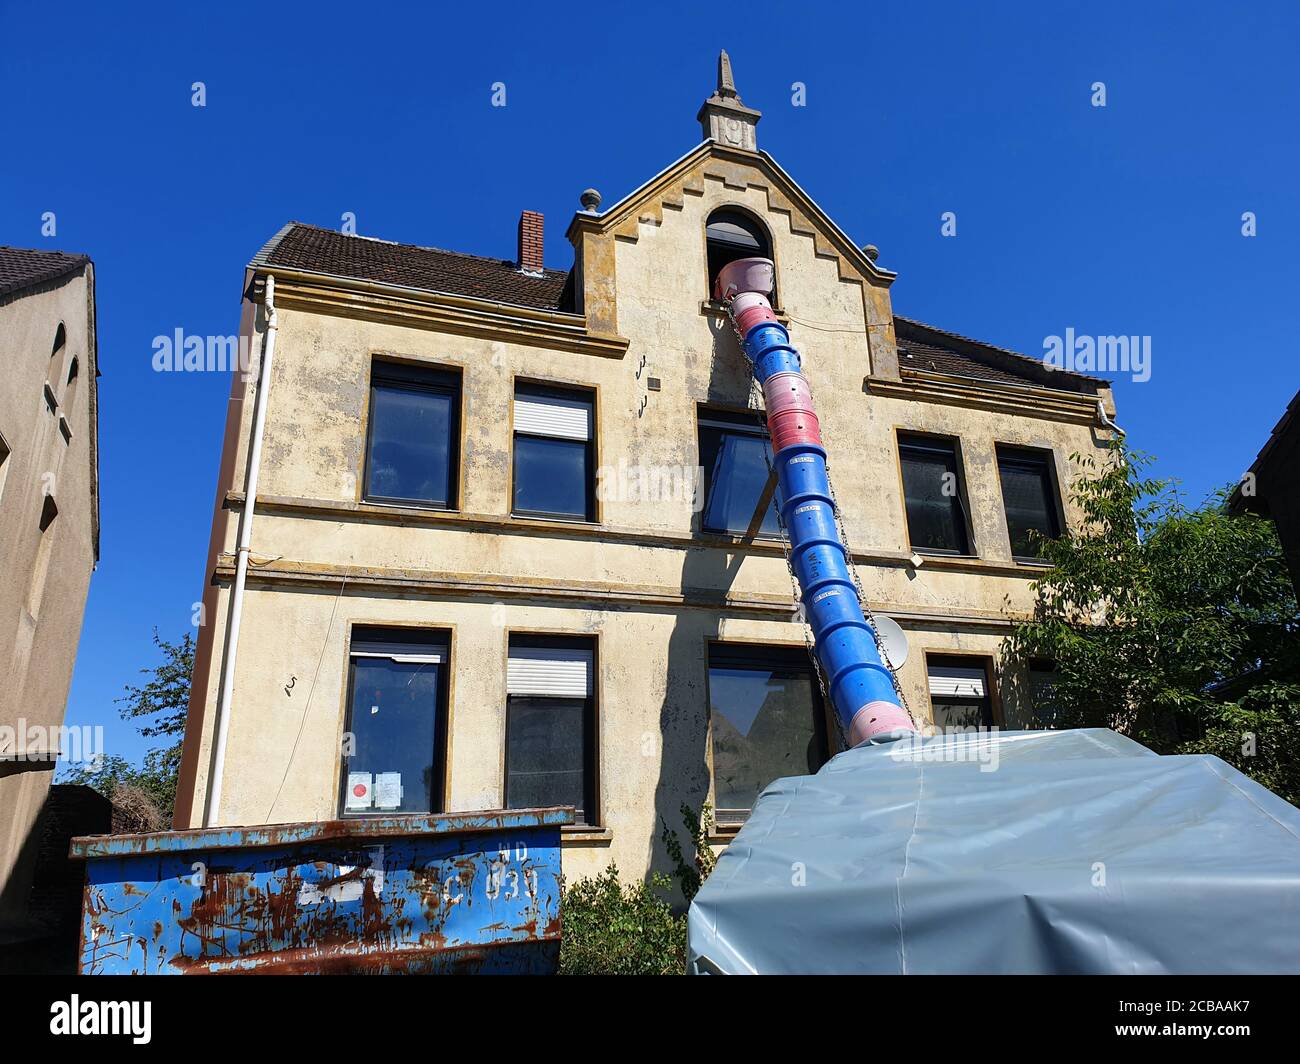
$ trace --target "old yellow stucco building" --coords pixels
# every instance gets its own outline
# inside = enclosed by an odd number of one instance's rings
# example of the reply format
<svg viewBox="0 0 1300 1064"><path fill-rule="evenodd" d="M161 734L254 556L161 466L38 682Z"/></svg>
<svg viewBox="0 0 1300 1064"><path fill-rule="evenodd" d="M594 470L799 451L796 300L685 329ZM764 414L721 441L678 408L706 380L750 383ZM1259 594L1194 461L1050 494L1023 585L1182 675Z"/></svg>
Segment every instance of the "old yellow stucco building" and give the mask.
<svg viewBox="0 0 1300 1064"><path fill-rule="evenodd" d="M589 189L567 228L575 259L568 271L541 268L541 217L525 211L516 259L504 261L339 234L293 222L248 265L242 324L255 363L233 381L176 825L270 823L411 811L574 803L581 815L564 842L567 875L595 873L612 860L628 875L661 861L660 819L679 827L679 805L715 804L723 842L767 780L816 768L835 748L834 725L819 699L769 498L758 394L723 309L708 298L712 273L731 258L762 253L777 263L777 311L789 324L815 394L847 533L870 606L905 629L911 651L898 676L919 719L1023 726L1033 720L1025 679L1002 668L998 651L1011 617L1031 604L1027 528L1051 534L1077 518L1068 504L1069 454L1104 446L1113 409L1106 384L895 315L889 272L852 241L755 142L758 113L742 105L726 73L699 114L706 140L610 207ZM250 539L233 671L229 633L242 519ZM272 289L274 341L258 455L256 383L268 346L267 287ZM251 528L246 483L254 465L258 476Z"/></svg>

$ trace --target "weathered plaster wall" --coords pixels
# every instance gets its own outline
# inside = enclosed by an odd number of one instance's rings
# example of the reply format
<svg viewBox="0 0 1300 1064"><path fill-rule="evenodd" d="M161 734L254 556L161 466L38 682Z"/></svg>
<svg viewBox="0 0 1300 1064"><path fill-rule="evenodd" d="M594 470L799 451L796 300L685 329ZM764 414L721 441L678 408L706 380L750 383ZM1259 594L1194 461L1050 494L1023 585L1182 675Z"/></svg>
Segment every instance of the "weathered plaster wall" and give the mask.
<svg viewBox="0 0 1300 1064"><path fill-rule="evenodd" d="M0 431L10 451L0 471L0 684L0 725L49 727L62 724L95 553L91 465L91 382L95 369L90 309L90 266L80 273L0 300L0 334L4 339L4 387L0 389ZM21 920L30 875L31 835L53 774L48 763L0 762L0 923ZM43 594L35 595L42 539L40 524L48 484L59 510L50 530ZM58 358L51 355L59 322L63 322L67 343ZM66 383L72 357L78 358L78 378L70 385ZM43 391L48 380L58 405L52 411ZM70 439L59 430L59 415L66 417Z"/></svg>
<svg viewBox="0 0 1300 1064"><path fill-rule="evenodd" d="M709 792L705 649L709 639L803 644L802 630L790 621L791 581L778 547L701 539L690 500L605 499L594 530L509 518L511 404L516 375L596 388L598 460L604 466L697 466L696 411L700 402L744 407L751 395L747 368L723 316L706 307L704 220L718 205L742 205L763 219L773 235L780 299L816 396L838 494L869 599L911 632L912 656L900 675L912 707L928 716L923 651L998 654L1007 612L1027 609L1033 569L1012 562L993 453L995 441L1052 449L1064 484L1067 454L1096 444L1088 425L868 395L864 375L898 376L887 287L849 280L790 213L770 210L766 190L703 175L588 262L613 260L615 298L602 319L631 341L624 358L611 358L282 308L254 544L254 577L245 606L223 821L251 823L332 817L337 803L348 631L354 623L427 624L454 632L446 807L454 810L499 805L502 797L506 638L511 629L598 635L601 832L573 838L565 855L570 875L598 870L612 857L626 874L640 874L657 845L659 817L677 825L680 802L699 803ZM458 367L464 381L461 514L409 513L359 502L369 367L375 356ZM910 566L895 438L898 427L960 436L978 559ZM196 787L204 791L219 668L208 676ZM1003 709L1008 725L1025 716L1009 685ZM222 633L227 596L223 587L208 618ZM253 409L245 401L240 433L247 437ZM224 531L224 551L234 550L234 521ZM649 374L663 381L658 393L645 388ZM242 489L242 458L233 485Z"/></svg>

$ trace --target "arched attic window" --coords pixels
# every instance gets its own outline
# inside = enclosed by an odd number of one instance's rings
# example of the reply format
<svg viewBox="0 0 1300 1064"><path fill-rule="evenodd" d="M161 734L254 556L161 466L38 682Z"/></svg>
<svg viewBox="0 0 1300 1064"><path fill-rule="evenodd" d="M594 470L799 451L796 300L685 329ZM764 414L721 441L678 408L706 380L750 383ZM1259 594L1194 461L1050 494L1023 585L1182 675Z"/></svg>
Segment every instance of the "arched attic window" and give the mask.
<svg viewBox="0 0 1300 1064"><path fill-rule="evenodd" d="M75 408L79 382L79 357L74 354L69 363L66 380L64 384L62 404L64 415L70 418Z"/></svg>
<svg viewBox="0 0 1300 1064"><path fill-rule="evenodd" d="M756 219L744 212L729 208L721 208L711 213L706 223L707 279L709 298L713 298L713 286L719 272L728 264L739 259L753 257L772 258L770 239L765 229ZM776 305L775 293L771 302Z"/></svg>
<svg viewBox="0 0 1300 1064"><path fill-rule="evenodd" d="M46 403L52 413L57 412L58 400L56 389L64 368L67 340L65 325L61 321L57 328L54 339L44 387L44 394Z"/></svg>
<svg viewBox="0 0 1300 1064"><path fill-rule="evenodd" d="M65 326L61 321L57 328L51 354L51 364L53 368L49 375L52 380L57 380L62 355L66 346L66 331Z"/></svg>

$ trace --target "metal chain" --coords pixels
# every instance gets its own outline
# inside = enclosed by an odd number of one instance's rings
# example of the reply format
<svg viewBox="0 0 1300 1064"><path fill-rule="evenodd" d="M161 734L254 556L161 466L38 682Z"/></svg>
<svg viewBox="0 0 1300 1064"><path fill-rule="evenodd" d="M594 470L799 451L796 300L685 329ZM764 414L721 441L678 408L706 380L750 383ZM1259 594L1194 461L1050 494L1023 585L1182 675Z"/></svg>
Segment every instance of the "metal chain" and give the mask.
<svg viewBox="0 0 1300 1064"><path fill-rule="evenodd" d="M791 582L797 617L801 626L807 652L814 669L823 702L827 707L831 706L830 694L816 653L812 630L803 605L801 588L791 560L788 531L774 492L771 504L776 514L783 556ZM737 339L739 348L751 368L751 379L756 381L755 367L744 345L743 337L736 325L732 310L732 299L725 299L723 303L729 323ZM764 437L768 444L764 451L764 458L772 481L778 478L772 462L770 439L764 420ZM841 746L847 748L847 740L837 714L832 712Z"/></svg>
<svg viewBox="0 0 1300 1064"><path fill-rule="evenodd" d="M852 577L861 610L874 638L900 704L916 728L917 723L904 694L896 669L890 660L869 605L855 565L842 514L834 489L829 460L826 464L827 480L838 530L846 555L846 563ZM812 630L802 605L802 591L791 561L789 538L783 515L774 495L772 504L777 516L783 554L791 580L799 617L802 623L806 647L814 668L824 702L830 706L830 699L821 667L816 654ZM723 305L742 354L750 365L752 375L755 368L732 313L732 299L725 299ZM768 434L769 445L764 454L770 478L777 479L772 462L770 438ZM848 745L837 714L833 713L842 747Z"/></svg>
<svg viewBox="0 0 1300 1064"><path fill-rule="evenodd" d="M859 599L859 603L866 621L871 630L883 662L887 668L900 705L908 715L915 729L919 724L908 703L897 674L897 670L889 657L885 642L880 635L874 615L869 605L855 564L852 559L852 552L843 519L842 512L835 493L829 460L826 465L828 487L832 498L833 508L841 540L846 550L848 565Z"/></svg>

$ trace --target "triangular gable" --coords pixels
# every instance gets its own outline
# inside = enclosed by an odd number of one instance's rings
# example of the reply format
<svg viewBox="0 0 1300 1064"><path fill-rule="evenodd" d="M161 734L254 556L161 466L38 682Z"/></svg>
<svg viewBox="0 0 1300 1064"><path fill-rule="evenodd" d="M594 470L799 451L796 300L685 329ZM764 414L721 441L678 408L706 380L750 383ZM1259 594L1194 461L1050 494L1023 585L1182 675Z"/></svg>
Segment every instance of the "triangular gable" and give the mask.
<svg viewBox="0 0 1300 1064"><path fill-rule="evenodd" d="M664 209L683 209L686 193L704 194L706 180L717 180L736 190L757 189L764 192L769 213L787 216L792 234L811 238L815 256L836 260L840 280L861 285L869 328L893 331L887 291L897 275L876 265L767 153L728 147L708 139L608 208L601 211L586 210L576 213L566 233L575 248L576 291L591 331L598 334L618 335L614 245L616 241L638 242L641 224L662 225Z"/></svg>

